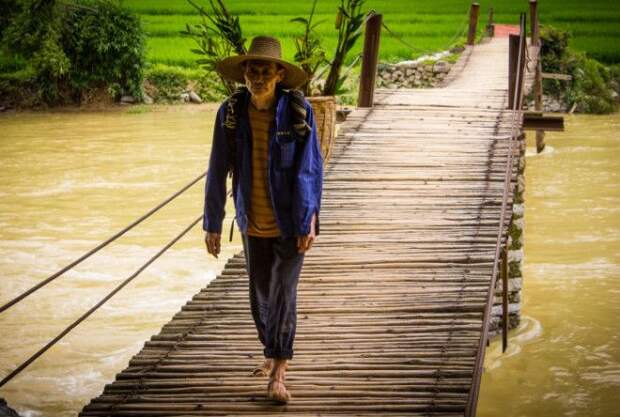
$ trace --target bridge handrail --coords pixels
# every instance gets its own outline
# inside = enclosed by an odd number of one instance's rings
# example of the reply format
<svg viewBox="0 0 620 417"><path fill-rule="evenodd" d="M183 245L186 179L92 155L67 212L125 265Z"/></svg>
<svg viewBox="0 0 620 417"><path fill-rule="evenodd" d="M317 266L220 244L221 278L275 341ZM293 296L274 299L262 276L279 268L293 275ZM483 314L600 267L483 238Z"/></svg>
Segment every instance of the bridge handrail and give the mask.
<svg viewBox="0 0 620 417"><path fill-rule="evenodd" d="M54 338L0 381L0 388L26 368L30 364L59 341L74 328L104 304L119 291L128 284L153 262L162 255L179 240L185 235L204 217L202 213L188 225L182 232L178 234L168 243L132 274L110 292L96 304L85 313L68 326Z"/></svg>
<svg viewBox="0 0 620 417"><path fill-rule="evenodd" d="M522 64L521 59L524 54L523 48L524 44L527 52L527 44L524 38L526 36L525 21L525 13L520 13L520 25L519 44L516 73L513 100L511 108L512 112L511 130L505 175L501 210L497 236L491 281L483 314L483 331L479 342L472 381L472 387L469 394L465 412L465 417L474 417L476 414L476 410L481 379L483 370L484 358L488 336L488 331L492 306L493 302L500 255L500 246L504 229L504 224L507 204L508 190L511 184L513 160L513 145L516 140L516 134L515 130L516 126L517 114L521 115L521 98L524 90L518 85L523 82L523 77L521 73ZM503 314L509 313L504 310Z"/></svg>
<svg viewBox="0 0 620 417"><path fill-rule="evenodd" d="M29 289L25 291L0 307L0 313L5 311L39 289L51 282L105 247L145 220L187 190L201 179L206 176L207 170L186 185L143 215L121 230L112 236L81 256L58 271Z"/></svg>

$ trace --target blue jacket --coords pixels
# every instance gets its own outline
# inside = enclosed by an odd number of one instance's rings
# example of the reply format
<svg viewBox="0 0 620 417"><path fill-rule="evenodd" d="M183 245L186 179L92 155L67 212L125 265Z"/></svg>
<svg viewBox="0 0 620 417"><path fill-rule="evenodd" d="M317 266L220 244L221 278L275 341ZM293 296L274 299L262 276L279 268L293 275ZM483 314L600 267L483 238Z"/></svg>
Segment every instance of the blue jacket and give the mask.
<svg viewBox="0 0 620 417"><path fill-rule="evenodd" d="M309 235L312 216L316 212L315 232L319 235L319 216L323 179L323 163L312 106L304 97L307 117L306 121L311 128L306 140L299 141L292 127L292 121L289 116L288 95L277 83L276 94L277 105L275 117L277 122L269 130L268 164L268 185L276 222L283 237ZM203 230L222 234L222 223L225 216L226 188L227 169L229 165L229 153L225 128L223 124L228 98L219 107L215 123L209 165L205 185L205 195L203 225ZM240 106L242 110L238 117L236 133L236 154L232 182L232 192L236 213L235 219L241 232L247 233L252 179L252 134L247 111L250 94L246 94L244 102Z"/></svg>

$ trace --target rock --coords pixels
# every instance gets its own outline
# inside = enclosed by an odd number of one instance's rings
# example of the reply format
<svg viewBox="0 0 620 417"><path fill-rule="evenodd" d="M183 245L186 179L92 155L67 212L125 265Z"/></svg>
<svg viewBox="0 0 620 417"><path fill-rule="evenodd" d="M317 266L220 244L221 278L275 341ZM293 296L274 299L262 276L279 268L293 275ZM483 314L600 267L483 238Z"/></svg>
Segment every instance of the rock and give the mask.
<svg viewBox="0 0 620 417"><path fill-rule="evenodd" d="M433 72L436 73L446 73L450 70L450 66L447 62L439 60L438 62L437 60L433 66Z"/></svg>
<svg viewBox="0 0 620 417"><path fill-rule="evenodd" d="M524 214L524 204L522 203L515 203L514 205L513 203L512 209L513 215L516 217L522 217Z"/></svg>
<svg viewBox="0 0 620 417"><path fill-rule="evenodd" d="M509 303L508 308L509 315L510 314L514 314L519 312L521 308L521 304L519 303ZM492 309L491 314L496 316L502 314L502 305L500 304L501 305L496 305L492 306Z"/></svg>
<svg viewBox="0 0 620 417"><path fill-rule="evenodd" d="M190 91L189 94L189 98L191 102L201 104L203 101L199 95L195 92L194 91Z"/></svg>
<svg viewBox="0 0 620 417"><path fill-rule="evenodd" d="M154 101L153 98L148 95L149 94L144 93L143 96L143 102L146 104L153 104Z"/></svg>
<svg viewBox="0 0 620 417"><path fill-rule="evenodd" d="M0 398L0 417L20 417L18 413L14 410L8 406L7 402L4 399Z"/></svg>
<svg viewBox="0 0 620 417"><path fill-rule="evenodd" d="M121 104L131 104L135 102L136 101L134 97L129 95L123 95L120 100Z"/></svg>
<svg viewBox="0 0 620 417"><path fill-rule="evenodd" d="M515 250L508 250L508 252L507 256L508 262L520 262L523 260L524 252L522 247L521 249Z"/></svg>

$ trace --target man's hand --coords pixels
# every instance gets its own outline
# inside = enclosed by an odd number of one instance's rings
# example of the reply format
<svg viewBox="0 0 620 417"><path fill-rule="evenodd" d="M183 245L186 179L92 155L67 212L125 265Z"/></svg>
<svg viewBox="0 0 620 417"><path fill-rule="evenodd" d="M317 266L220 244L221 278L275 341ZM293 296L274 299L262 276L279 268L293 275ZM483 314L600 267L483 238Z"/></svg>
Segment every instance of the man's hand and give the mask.
<svg viewBox="0 0 620 417"><path fill-rule="evenodd" d="M205 237L205 242L207 249L208 253L212 254L216 258L218 258L218 254L220 253L220 249L221 233L214 233L206 232Z"/></svg>
<svg viewBox="0 0 620 417"><path fill-rule="evenodd" d="M297 236L297 247L299 253L304 253L311 248L312 245L316 236L315 232L316 212L312 218L310 228L310 233L305 236Z"/></svg>

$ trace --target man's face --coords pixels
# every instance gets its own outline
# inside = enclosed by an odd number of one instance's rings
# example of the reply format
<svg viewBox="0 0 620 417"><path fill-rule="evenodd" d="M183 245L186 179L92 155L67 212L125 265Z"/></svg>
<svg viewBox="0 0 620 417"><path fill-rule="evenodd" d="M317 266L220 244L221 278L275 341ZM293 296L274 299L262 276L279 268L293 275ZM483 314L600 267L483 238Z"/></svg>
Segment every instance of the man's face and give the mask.
<svg viewBox="0 0 620 417"><path fill-rule="evenodd" d="M285 74L285 69L279 66L274 62L258 60L251 60L243 62L245 83L248 88L253 95L266 96L272 95L275 91L276 83L282 80Z"/></svg>

